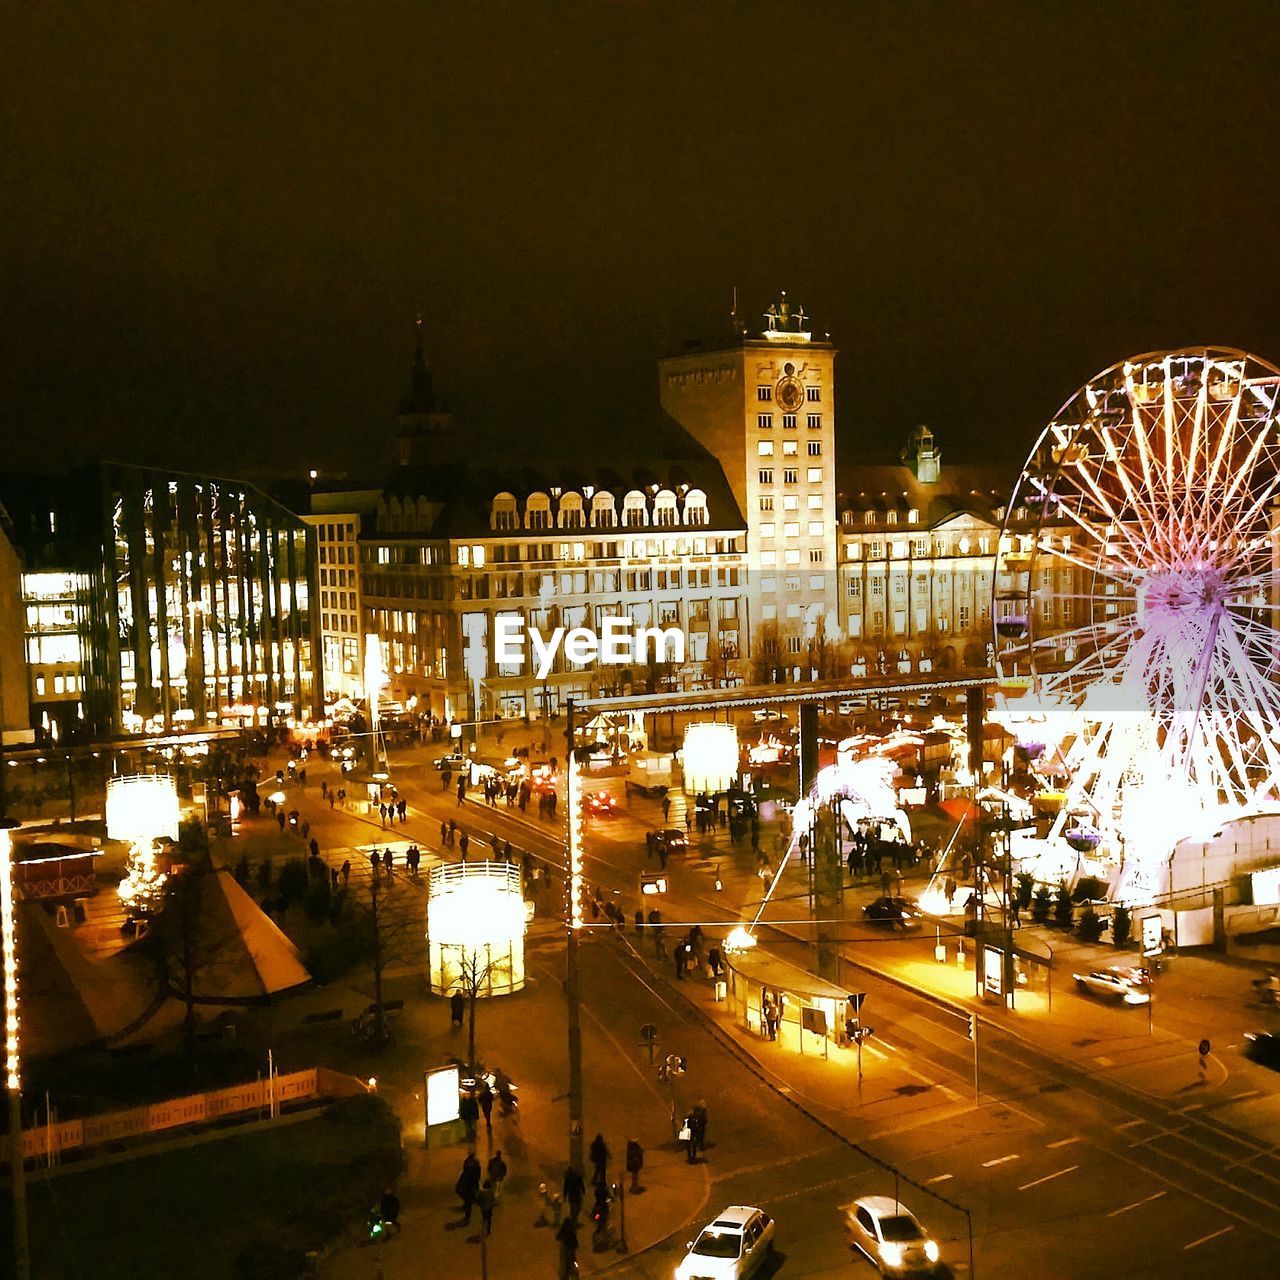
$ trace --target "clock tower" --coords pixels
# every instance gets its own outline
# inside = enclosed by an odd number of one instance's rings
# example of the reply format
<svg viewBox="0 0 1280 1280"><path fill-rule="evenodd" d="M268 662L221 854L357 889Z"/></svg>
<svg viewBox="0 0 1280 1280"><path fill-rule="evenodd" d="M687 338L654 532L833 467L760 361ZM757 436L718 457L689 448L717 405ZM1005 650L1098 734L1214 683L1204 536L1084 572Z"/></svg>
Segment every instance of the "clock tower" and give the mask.
<svg viewBox="0 0 1280 1280"><path fill-rule="evenodd" d="M776 637L781 666L803 666L809 642L822 629L831 641L837 638L834 360L836 352L826 335L816 341L803 307L794 306L784 293L764 311L761 331L750 335L734 313L734 339L717 349L681 354L660 361L660 400L665 411L718 458L746 522L753 608L752 636Z"/></svg>

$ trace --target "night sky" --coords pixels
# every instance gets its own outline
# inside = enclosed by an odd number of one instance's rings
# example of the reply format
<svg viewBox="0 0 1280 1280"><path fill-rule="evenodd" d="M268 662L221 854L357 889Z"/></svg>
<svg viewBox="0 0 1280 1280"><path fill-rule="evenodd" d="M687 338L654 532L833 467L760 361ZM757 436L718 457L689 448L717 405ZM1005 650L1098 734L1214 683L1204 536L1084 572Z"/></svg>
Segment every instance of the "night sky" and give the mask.
<svg viewBox="0 0 1280 1280"><path fill-rule="evenodd" d="M396 404L406 389L417 298L437 387L460 417L516 450L555 436L559 453L598 433L639 429L657 414L656 357L724 330L733 284L752 323L780 287L838 344L841 445L848 452L888 451L911 424L929 422L950 457L1024 453L1042 423L1090 374L1128 354L1196 341L1243 346L1280 362L1280 226L1277 222L1277 26L1275 5L859 3L551 4L136 4L9 6L1 68L7 85L0 185L0 407L9 466L107 455L242 473L365 465L389 452Z"/></svg>

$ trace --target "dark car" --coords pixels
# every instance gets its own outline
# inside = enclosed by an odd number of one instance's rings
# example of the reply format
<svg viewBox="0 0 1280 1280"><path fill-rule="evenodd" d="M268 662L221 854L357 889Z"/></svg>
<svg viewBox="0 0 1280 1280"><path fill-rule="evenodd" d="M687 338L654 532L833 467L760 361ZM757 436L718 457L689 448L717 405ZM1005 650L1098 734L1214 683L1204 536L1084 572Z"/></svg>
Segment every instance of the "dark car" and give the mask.
<svg viewBox="0 0 1280 1280"><path fill-rule="evenodd" d="M666 795L669 789L667 785L661 784L648 785L636 782L629 778L625 782L625 788L628 794L638 794L646 798L660 800Z"/></svg>
<svg viewBox="0 0 1280 1280"><path fill-rule="evenodd" d="M913 928L919 925L921 912L915 900L901 897L882 896L863 907L864 915L869 922L905 928Z"/></svg>
<svg viewBox="0 0 1280 1280"><path fill-rule="evenodd" d="M670 828L657 833L657 838L665 847L667 854L686 853L688 846L686 833L680 829Z"/></svg>
<svg viewBox="0 0 1280 1280"><path fill-rule="evenodd" d="M1280 1070L1280 1034L1271 1032L1245 1032L1246 1043L1245 1054L1251 1060L1261 1065Z"/></svg>

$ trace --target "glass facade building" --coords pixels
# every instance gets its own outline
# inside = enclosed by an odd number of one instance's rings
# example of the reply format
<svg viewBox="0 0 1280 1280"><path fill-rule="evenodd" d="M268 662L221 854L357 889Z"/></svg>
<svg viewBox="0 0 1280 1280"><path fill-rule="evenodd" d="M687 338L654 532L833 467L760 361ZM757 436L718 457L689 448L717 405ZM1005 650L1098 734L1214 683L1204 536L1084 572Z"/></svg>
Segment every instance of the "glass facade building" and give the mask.
<svg viewBox="0 0 1280 1280"><path fill-rule="evenodd" d="M55 476L7 476L0 479L24 560L24 601L33 710L47 729L50 704L66 736L69 707L90 735L162 731L189 725L264 723L277 716L309 717L322 707L322 680L313 663L317 645L314 534L299 518L253 486L230 480L114 464L102 464Z"/></svg>

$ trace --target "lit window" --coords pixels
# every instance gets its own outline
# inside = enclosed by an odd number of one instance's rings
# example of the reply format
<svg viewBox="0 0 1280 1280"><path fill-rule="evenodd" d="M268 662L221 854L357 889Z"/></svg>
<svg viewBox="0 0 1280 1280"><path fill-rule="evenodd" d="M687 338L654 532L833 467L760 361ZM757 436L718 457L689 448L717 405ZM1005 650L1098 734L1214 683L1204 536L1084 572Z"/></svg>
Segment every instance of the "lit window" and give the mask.
<svg viewBox="0 0 1280 1280"><path fill-rule="evenodd" d="M762 496L759 500L759 507L762 512L772 512L774 508L774 500L772 496Z"/></svg>
<svg viewBox="0 0 1280 1280"><path fill-rule="evenodd" d="M822 549L811 549L809 553L809 559L811 564L821 564L823 561L823 553Z"/></svg>
<svg viewBox="0 0 1280 1280"><path fill-rule="evenodd" d="M908 523L913 524L919 523L919 510L915 508L908 509L907 515Z"/></svg>
<svg viewBox="0 0 1280 1280"><path fill-rule="evenodd" d="M758 456L763 457L771 457L774 453L774 445L772 440L760 440L757 445Z"/></svg>
<svg viewBox="0 0 1280 1280"><path fill-rule="evenodd" d="M763 485L771 485L773 482L773 470L769 468L759 470L758 477L759 483Z"/></svg>
<svg viewBox="0 0 1280 1280"><path fill-rule="evenodd" d="M760 524L760 537L774 537L776 525L772 522L768 522Z"/></svg>
<svg viewBox="0 0 1280 1280"><path fill-rule="evenodd" d="M485 548L481 545L475 545L472 549L472 561L475 568L483 567L485 563Z"/></svg>
<svg viewBox="0 0 1280 1280"><path fill-rule="evenodd" d="M783 453L787 456L796 456L798 453L798 442L793 439L788 439L783 441Z"/></svg>
<svg viewBox="0 0 1280 1280"><path fill-rule="evenodd" d="M846 545L846 559L852 561L860 560L861 556L861 544L851 542Z"/></svg>
<svg viewBox="0 0 1280 1280"><path fill-rule="evenodd" d="M886 523L890 525L896 525L898 522L898 512L895 510L890 510L886 512Z"/></svg>
<svg viewBox="0 0 1280 1280"><path fill-rule="evenodd" d="M810 467L807 471L807 483L821 483L823 479L823 472L821 467Z"/></svg>
<svg viewBox="0 0 1280 1280"><path fill-rule="evenodd" d="M784 495L783 500L783 507L784 511L794 511L798 509L798 497L794 495Z"/></svg>
<svg viewBox="0 0 1280 1280"><path fill-rule="evenodd" d="M762 567L772 567L776 565L776 553L772 551L762 551L760 558Z"/></svg>
<svg viewBox="0 0 1280 1280"><path fill-rule="evenodd" d="M809 494L807 498L807 505L809 510L814 511L821 511L823 508L823 496L820 494Z"/></svg>
<svg viewBox="0 0 1280 1280"><path fill-rule="evenodd" d="M785 550L785 563L788 565L798 565L800 562L800 553L799 549L793 548ZM788 585L790 588L790 581Z"/></svg>
<svg viewBox="0 0 1280 1280"><path fill-rule="evenodd" d="M777 616L777 607L773 604L764 604L762 607L762 618L765 620L774 620Z"/></svg>
<svg viewBox="0 0 1280 1280"><path fill-rule="evenodd" d="M467 546L459 546L457 553L459 566L466 567L470 565L470 548Z"/></svg>
<svg viewBox="0 0 1280 1280"><path fill-rule="evenodd" d="M824 531L824 525L822 521L810 521L807 527L809 536L822 536Z"/></svg>
<svg viewBox="0 0 1280 1280"><path fill-rule="evenodd" d="M783 531L785 536L790 537L798 536L799 532L799 523L784 523Z"/></svg>

